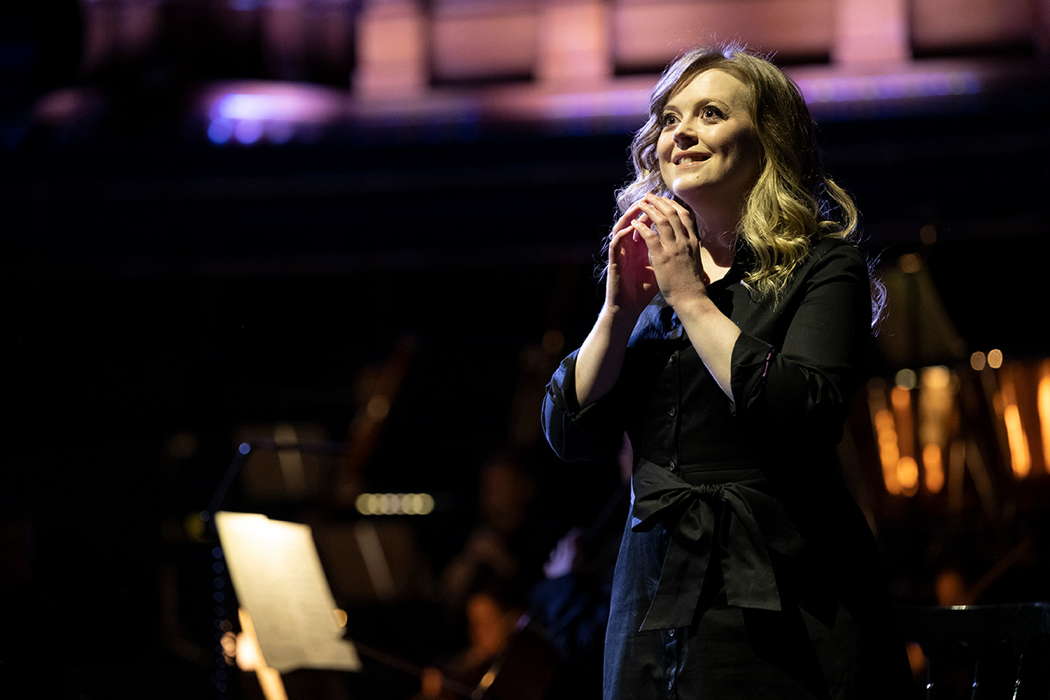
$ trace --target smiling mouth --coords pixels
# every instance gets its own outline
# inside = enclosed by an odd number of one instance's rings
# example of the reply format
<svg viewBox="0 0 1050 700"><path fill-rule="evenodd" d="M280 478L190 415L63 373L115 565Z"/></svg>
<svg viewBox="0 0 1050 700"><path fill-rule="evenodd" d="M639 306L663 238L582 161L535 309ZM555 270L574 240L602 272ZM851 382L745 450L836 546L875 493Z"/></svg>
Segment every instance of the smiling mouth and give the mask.
<svg viewBox="0 0 1050 700"><path fill-rule="evenodd" d="M676 157L673 162L677 166L684 167L699 164L704 162L710 158L710 154L698 152L694 152L692 153L682 154Z"/></svg>

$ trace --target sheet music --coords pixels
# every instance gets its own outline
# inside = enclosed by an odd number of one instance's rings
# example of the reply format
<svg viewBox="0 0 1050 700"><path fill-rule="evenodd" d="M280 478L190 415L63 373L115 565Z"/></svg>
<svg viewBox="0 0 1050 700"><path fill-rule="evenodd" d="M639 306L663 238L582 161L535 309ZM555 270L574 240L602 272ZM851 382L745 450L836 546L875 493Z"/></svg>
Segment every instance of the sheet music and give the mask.
<svg viewBox="0 0 1050 700"><path fill-rule="evenodd" d="M221 512L216 514L216 523L229 571L240 603L252 616L258 641L267 665L284 673L299 668L314 668L357 671L361 665L353 645L342 639L343 631L336 621L334 611L336 606L321 565L309 526L270 519L260 514Z"/></svg>

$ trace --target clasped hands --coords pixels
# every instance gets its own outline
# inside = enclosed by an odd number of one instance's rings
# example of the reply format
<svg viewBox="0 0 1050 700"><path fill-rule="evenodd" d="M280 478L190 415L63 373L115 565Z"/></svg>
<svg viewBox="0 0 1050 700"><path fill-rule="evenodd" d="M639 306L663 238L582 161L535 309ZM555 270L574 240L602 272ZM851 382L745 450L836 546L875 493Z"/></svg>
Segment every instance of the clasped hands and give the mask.
<svg viewBox="0 0 1050 700"><path fill-rule="evenodd" d="M706 297L707 277L702 268L700 254L700 240L692 214L688 209L671 199L650 193L633 204L616 223L610 238L608 276L606 290L606 304L636 315L652 300L657 290L672 307Z"/></svg>

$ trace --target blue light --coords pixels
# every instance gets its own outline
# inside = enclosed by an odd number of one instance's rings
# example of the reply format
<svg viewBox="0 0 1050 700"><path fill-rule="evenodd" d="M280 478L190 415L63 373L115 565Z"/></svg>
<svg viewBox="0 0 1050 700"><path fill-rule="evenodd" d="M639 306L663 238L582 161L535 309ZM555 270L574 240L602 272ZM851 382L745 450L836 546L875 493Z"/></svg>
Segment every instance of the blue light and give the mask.
<svg viewBox="0 0 1050 700"><path fill-rule="evenodd" d="M248 455L251 451L251 445L246 442L242 442L238 447L238 452L242 455Z"/></svg>
<svg viewBox="0 0 1050 700"><path fill-rule="evenodd" d="M223 118L217 118L210 122L207 132L209 140L213 143L219 145L227 143L233 132L233 125L230 120Z"/></svg>

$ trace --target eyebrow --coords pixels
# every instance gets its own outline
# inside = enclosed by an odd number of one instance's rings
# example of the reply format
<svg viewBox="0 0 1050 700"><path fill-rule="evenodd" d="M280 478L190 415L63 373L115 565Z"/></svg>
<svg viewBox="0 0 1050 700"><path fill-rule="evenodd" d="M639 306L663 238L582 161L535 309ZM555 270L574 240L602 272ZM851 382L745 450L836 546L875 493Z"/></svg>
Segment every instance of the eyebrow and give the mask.
<svg viewBox="0 0 1050 700"><path fill-rule="evenodd" d="M694 103L694 106L706 106L709 104L716 103L722 106L728 111L732 109L726 102L717 98L705 97L698 100ZM667 103L664 106L662 111L674 110L680 112L681 110L677 106Z"/></svg>

